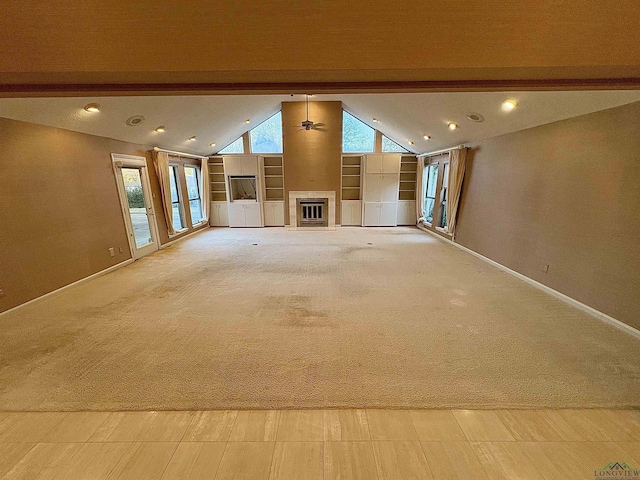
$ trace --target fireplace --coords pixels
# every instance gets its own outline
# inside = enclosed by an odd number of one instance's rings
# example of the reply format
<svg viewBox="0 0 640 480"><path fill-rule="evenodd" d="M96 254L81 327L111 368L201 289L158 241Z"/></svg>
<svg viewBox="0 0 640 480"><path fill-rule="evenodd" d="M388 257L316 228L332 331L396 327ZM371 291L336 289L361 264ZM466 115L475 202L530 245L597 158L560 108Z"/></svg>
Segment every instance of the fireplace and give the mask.
<svg viewBox="0 0 640 480"><path fill-rule="evenodd" d="M296 207L297 227L327 227L328 209L328 198L298 198Z"/></svg>
<svg viewBox="0 0 640 480"><path fill-rule="evenodd" d="M289 191L289 229L316 229L335 230L335 216L336 214L335 191Z"/></svg>

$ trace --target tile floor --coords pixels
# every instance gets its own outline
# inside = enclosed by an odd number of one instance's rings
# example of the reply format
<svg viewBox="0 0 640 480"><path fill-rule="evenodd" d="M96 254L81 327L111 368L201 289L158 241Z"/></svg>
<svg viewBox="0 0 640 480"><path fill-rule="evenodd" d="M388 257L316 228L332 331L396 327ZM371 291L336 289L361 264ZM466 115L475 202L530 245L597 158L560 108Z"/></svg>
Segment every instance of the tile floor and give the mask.
<svg viewBox="0 0 640 480"><path fill-rule="evenodd" d="M614 462L624 462L631 467L640 468L640 410L361 410L272 410L265 411L16 413L0 411L0 479L76 480L89 479L182 480L186 479L345 480L473 479L518 480L594 479L594 471Z"/></svg>

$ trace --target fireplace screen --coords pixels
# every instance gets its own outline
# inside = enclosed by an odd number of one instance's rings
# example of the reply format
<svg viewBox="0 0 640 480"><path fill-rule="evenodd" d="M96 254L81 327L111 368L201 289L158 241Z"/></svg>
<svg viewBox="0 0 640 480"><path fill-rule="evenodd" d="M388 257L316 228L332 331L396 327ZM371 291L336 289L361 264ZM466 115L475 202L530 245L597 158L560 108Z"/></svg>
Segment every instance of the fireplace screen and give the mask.
<svg viewBox="0 0 640 480"><path fill-rule="evenodd" d="M317 198L315 199L297 199L297 218L299 227L327 227L327 208L328 202L326 198Z"/></svg>

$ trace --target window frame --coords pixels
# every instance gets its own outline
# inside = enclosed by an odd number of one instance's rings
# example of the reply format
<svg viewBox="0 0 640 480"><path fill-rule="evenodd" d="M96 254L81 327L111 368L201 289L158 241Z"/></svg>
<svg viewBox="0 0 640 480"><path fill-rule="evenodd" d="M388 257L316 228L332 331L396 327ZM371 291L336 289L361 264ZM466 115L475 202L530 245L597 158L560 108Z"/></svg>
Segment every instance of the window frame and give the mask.
<svg viewBox="0 0 640 480"><path fill-rule="evenodd" d="M201 169L199 166L191 164L184 164L183 168L185 171L185 185L187 193L187 202L189 203L190 219L191 227L194 228L203 224L207 220L202 217L202 174ZM195 198L190 197L188 185L186 179L186 168L190 168L194 169L196 178L198 196ZM201 217L199 222L194 223L193 218L193 212L191 206L191 202L195 200L199 200L201 209L200 213L200 217Z"/></svg>
<svg viewBox="0 0 640 480"><path fill-rule="evenodd" d="M186 226L186 217L184 208L184 204L182 196L182 192L179 172L182 165L179 163L173 163L169 162L169 168L173 170L174 174L174 179L178 200L177 202L172 202L172 215L173 213L173 205L176 203L178 204L179 210L182 226L182 228L178 229L174 227L174 234L168 235L171 237L184 233L188 230L188 226Z"/></svg>
<svg viewBox="0 0 640 480"><path fill-rule="evenodd" d="M445 227L440 226L442 223L444 211L448 197L447 193L448 186L444 186L445 169L448 171L450 167L449 154L446 153L441 155L424 158L424 169L422 173L423 177L423 187L425 192L422 198L423 206L426 206L426 199L431 197L427 197L427 188L428 178L425 178L425 172L430 166L437 165L438 169L436 184L434 207L432 219L431 223L425 221L421 224L425 228L446 236L451 238L451 233L447 232ZM443 195L447 196L443 203Z"/></svg>

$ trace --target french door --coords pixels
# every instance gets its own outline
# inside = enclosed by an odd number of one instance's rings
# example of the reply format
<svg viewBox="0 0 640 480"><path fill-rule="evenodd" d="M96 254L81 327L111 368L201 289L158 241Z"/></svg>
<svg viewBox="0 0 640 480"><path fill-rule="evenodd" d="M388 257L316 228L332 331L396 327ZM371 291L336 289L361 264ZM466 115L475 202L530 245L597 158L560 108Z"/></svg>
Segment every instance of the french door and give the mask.
<svg viewBox="0 0 640 480"><path fill-rule="evenodd" d="M159 246L158 233L145 157L112 154L112 158L124 220L128 236L131 253L134 260L158 250Z"/></svg>

